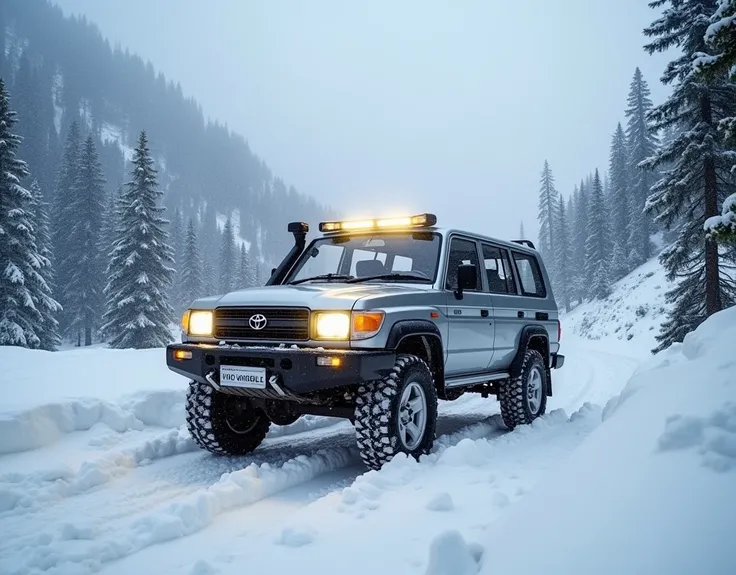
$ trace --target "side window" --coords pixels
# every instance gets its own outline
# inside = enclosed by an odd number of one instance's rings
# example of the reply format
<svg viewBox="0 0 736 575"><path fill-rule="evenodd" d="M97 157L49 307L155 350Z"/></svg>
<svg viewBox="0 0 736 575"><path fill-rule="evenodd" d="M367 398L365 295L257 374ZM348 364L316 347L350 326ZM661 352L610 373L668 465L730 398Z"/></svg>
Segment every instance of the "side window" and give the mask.
<svg viewBox="0 0 736 575"><path fill-rule="evenodd" d="M513 294L517 293L514 279L506 251L489 245L483 244L483 254L485 270L488 281L489 289L490 293Z"/></svg>
<svg viewBox="0 0 736 575"><path fill-rule="evenodd" d="M448 257L448 263L446 285L446 289L452 290L457 288L457 269L459 265L466 264L470 264L475 265L478 272L478 276L475 291L481 291L481 286L480 277L481 269L479 265L478 256L475 242L463 239L453 238L451 242Z"/></svg>
<svg viewBox="0 0 736 575"><path fill-rule="evenodd" d="M546 297L546 289L543 282L540 268L536 258L530 255L513 252L513 257L515 261L519 274L522 291L523 295L538 297Z"/></svg>

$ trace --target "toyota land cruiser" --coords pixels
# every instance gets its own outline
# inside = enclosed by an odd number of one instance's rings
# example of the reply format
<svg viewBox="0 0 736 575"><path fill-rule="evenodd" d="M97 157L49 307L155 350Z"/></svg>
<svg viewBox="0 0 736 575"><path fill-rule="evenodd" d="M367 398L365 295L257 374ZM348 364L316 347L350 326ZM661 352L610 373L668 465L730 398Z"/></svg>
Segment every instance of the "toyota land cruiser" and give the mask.
<svg viewBox="0 0 736 575"><path fill-rule="evenodd" d="M259 447L271 424L288 425L305 413L341 417L353 421L360 453L367 467L379 468L399 451L417 457L431 449L435 436L438 399L453 400L468 391L498 397L503 422L510 428L529 423L545 412L547 397L552 394L551 369L562 367L558 311L543 262L531 242L524 240L508 242L458 230L438 228L434 214L423 214L411 217L320 223L321 236L306 245L307 223L289 224L296 243L264 286L196 300L182 318L182 343L167 346L167 367L191 380L186 403L188 429L199 447L218 454L245 454Z"/></svg>

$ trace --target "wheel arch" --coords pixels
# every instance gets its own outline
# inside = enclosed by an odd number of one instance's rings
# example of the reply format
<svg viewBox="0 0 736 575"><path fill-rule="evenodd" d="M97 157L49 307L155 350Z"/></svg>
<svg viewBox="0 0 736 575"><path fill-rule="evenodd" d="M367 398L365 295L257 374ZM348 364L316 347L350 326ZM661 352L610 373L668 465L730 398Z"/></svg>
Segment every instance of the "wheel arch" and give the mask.
<svg viewBox="0 0 736 575"><path fill-rule="evenodd" d="M405 320L397 322L393 325L388 338L386 347L399 353L404 353L414 355L424 360L430 368L438 394L443 395L444 389L444 350L440 331L435 323L425 320Z"/></svg>
<svg viewBox="0 0 736 575"><path fill-rule="evenodd" d="M519 344L517 348L516 354L510 366L509 371L512 378L518 377L521 373L525 354L528 349L533 349L539 352L543 358L546 371L547 388L546 393L549 397L552 395L550 371L550 350L549 335L546 329L542 325L532 325L523 326L520 335Z"/></svg>

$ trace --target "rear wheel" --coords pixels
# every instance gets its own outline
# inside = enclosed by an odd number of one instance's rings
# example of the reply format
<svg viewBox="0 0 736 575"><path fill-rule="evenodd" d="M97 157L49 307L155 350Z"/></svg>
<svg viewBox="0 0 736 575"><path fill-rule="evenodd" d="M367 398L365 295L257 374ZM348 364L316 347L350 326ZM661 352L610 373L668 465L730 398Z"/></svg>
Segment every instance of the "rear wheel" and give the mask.
<svg viewBox="0 0 736 575"><path fill-rule="evenodd" d="M547 372L543 357L539 351L532 349L528 349L525 354L520 373L517 377L506 380L500 384L498 396L500 403L502 419L509 429L513 429L519 425L528 424L545 413L547 397Z"/></svg>
<svg viewBox="0 0 736 575"><path fill-rule="evenodd" d="M433 444L437 417L437 395L430 369L421 358L411 355L399 355L391 373L382 380L360 386L355 409L355 425L357 442L362 459L369 468L378 469L401 451L416 458L430 451Z"/></svg>
<svg viewBox="0 0 736 575"><path fill-rule="evenodd" d="M222 393L216 390L210 385L191 381L186 400L186 418L189 431L196 444L201 448L216 454L225 455L243 455L251 452L259 446L265 437L271 423L263 411L254 407L248 398Z"/></svg>

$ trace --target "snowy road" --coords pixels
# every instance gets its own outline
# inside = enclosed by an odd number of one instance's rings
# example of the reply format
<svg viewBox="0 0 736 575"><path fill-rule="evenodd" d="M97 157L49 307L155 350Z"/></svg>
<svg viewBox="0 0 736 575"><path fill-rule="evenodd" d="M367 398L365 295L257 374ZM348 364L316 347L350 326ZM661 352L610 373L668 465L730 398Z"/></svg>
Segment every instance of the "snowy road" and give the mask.
<svg viewBox="0 0 736 575"><path fill-rule="evenodd" d="M346 562L360 556L351 573L423 572L429 541L451 521L458 527L479 533L512 502L524 496L549 469L560 463L600 422L600 410L606 400L620 391L640 359L610 352L600 346L571 338L564 342L567 361L563 370L555 373L555 393L548 404L548 415L534 424L509 433L500 428L497 402L472 395L442 406L435 451L420 463L398 458L381 471L366 473L356 452L350 423L313 417L290 428L278 428L251 457L217 458L196 449L184 429L131 425L127 431L114 431L102 421L85 430L69 433L38 449L0 456L0 573L196 573L248 573L289 572L297 562L324 573L342 573ZM366 547L382 551L366 554Z"/></svg>

